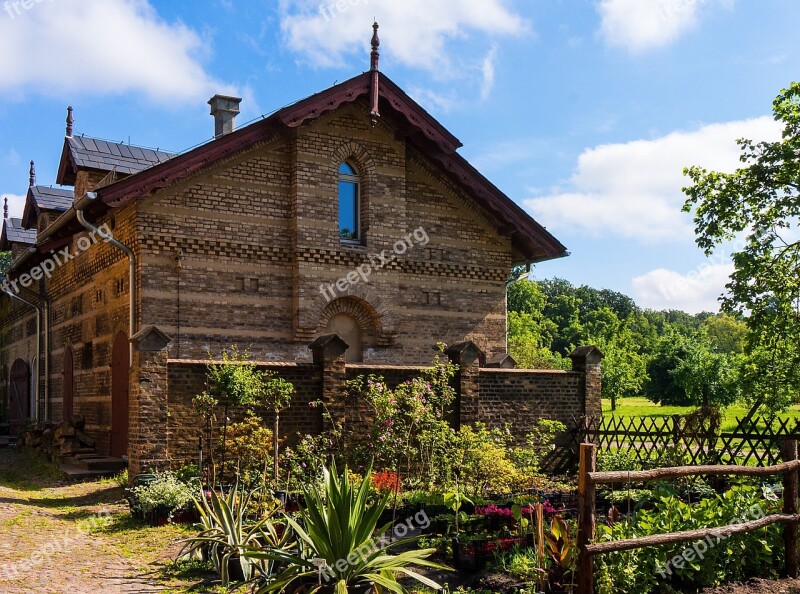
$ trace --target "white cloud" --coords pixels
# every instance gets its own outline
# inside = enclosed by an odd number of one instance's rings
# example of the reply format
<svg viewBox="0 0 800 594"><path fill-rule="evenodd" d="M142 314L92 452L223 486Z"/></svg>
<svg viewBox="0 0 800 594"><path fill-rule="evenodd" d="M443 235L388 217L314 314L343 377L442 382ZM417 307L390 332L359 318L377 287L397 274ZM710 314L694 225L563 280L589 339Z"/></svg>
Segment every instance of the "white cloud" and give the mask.
<svg viewBox="0 0 800 594"><path fill-rule="evenodd" d="M632 280L635 301L642 307L659 310L666 309L676 309L694 313L706 311L717 312L719 308L718 298L722 295L734 267L731 262L719 262L702 265L688 274L682 274L669 269L659 268Z"/></svg>
<svg viewBox="0 0 800 594"><path fill-rule="evenodd" d="M409 96L429 111L434 112L449 113L455 106L458 100L451 94L447 94L439 93L433 90L411 85L407 90Z"/></svg>
<svg viewBox="0 0 800 594"><path fill-rule="evenodd" d="M565 189L558 188L551 190L550 194L525 200L525 205L540 222L563 233L587 233L594 236L614 235L636 239L644 243L667 242L683 242L693 237L691 217L680 211L686 197L680 190L690 182L682 173L684 167L696 165L719 171L732 171L739 166L739 149L734 140L745 137L757 140L778 140L781 126L768 116L754 119L707 125L690 132L679 131L653 140L639 140L626 143L603 145L585 150L580 156L574 173Z"/></svg>
<svg viewBox="0 0 800 594"><path fill-rule="evenodd" d="M26 196L22 195L8 194L0 194L0 208L4 205L6 197L8 199L9 217L17 218L21 218L24 210Z"/></svg>
<svg viewBox="0 0 800 594"><path fill-rule="evenodd" d="M495 62L497 55L497 46L493 46L483 61L481 70L482 70L483 79L481 89L481 97L484 101L488 99L495 84Z"/></svg>
<svg viewBox="0 0 800 594"><path fill-rule="evenodd" d="M381 51L405 65L440 73L454 74L454 66L461 70L464 65L453 59L447 50L448 42L475 33L491 36L523 34L528 28L526 21L506 7L507 0L402 0L322 0L281 0L280 8L282 29L286 45L292 50L300 54L317 66L328 67L341 64L347 55L354 54L364 57L365 70L373 16L380 22Z"/></svg>
<svg viewBox="0 0 800 594"><path fill-rule="evenodd" d="M26 10L20 2L5 2L0 17L0 54L4 57L0 64L0 87L19 95L29 92L44 94L80 93L84 94L140 92L155 100L183 101L207 98L213 92L233 92L231 88L214 80L205 72L200 60L206 52L207 43L194 31L182 23L168 23L159 18L154 8L145 0L37 0Z"/></svg>
<svg viewBox="0 0 800 594"><path fill-rule="evenodd" d="M718 0L601 0L598 7L601 17L601 34L608 45L624 47L635 53L665 46L675 41L683 34L696 26L701 6ZM731 5L731 0L722 0L723 4Z"/></svg>

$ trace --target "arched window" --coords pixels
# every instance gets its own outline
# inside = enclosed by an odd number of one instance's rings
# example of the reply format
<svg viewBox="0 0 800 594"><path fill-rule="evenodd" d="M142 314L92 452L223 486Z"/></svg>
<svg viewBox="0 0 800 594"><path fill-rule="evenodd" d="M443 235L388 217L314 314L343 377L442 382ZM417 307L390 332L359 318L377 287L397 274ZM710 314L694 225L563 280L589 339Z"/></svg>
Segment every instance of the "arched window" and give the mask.
<svg viewBox="0 0 800 594"><path fill-rule="evenodd" d="M360 179L355 169L348 162L343 162L340 166L338 172L339 231L341 239L348 242L357 242L361 240L360 223Z"/></svg>

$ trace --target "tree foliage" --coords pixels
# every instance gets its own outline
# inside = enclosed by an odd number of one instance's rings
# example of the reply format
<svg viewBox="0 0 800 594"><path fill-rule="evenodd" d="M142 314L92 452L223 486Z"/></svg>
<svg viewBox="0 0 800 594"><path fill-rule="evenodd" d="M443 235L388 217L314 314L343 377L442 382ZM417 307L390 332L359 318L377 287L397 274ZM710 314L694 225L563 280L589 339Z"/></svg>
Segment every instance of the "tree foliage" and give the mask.
<svg viewBox="0 0 800 594"><path fill-rule="evenodd" d="M518 280L509 286L509 350L523 368L569 368L568 354L578 345L593 344L602 350L603 397L611 400L613 410L618 399L643 394L661 404L727 406L748 390L752 394L761 393L760 370L768 368L762 352L757 362L743 353L751 332L740 316L705 313L693 315L678 310L660 311L641 310L630 297L612 291L595 289L585 286L576 287L561 278L541 281Z"/></svg>
<svg viewBox="0 0 800 594"><path fill-rule="evenodd" d="M0 252L0 274L5 274L11 264L11 251L6 251L4 252Z"/></svg>
<svg viewBox="0 0 800 594"><path fill-rule="evenodd" d="M739 139L741 168L731 173L709 171L698 166L684 170L693 183L683 190L688 197L683 210L693 210L698 244L708 255L724 243L743 237L743 245L732 254L735 268L722 301L723 307L727 312L744 316L750 331L747 353L751 358L750 377L760 391L760 396L770 409L783 407L796 397L800 378L800 356L796 347L800 339L800 165L800 83L793 83L778 95L773 103L774 118L783 125L782 139L772 142L757 142L747 139ZM780 361L781 374L770 375L766 362Z"/></svg>

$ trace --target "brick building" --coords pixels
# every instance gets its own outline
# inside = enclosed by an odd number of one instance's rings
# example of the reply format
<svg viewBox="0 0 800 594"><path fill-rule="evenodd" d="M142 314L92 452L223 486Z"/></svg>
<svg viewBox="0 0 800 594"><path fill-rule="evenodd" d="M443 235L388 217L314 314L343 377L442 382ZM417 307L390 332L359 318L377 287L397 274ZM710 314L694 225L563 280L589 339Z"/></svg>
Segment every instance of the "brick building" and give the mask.
<svg viewBox="0 0 800 594"><path fill-rule="evenodd" d="M23 220L6 220L2 240L15 254L0 302L0 397L7 418L20 425L26 417L57 420L80 414L102 453L129 457L134 471L142 464L189 456L196 442L189 400L202 384L204 359L233 344L247 347L259 361L298 384L297 405L283 424L287 432L314 429L320 422L304 404L324 394L334 397L336 383L359 369L403 376L430 360L435 342L464 345L453 357L469 352L462 374L462 403L467 421L482 414L479 400L512 410L528 407L531 415L561 416L599 407L599 394L587 377L599 374L594 353L579 355L574 373L487 369L485 363L505 356L505 288L511 267L561 257L567 252L557 240L459 155L460 142L378 69L377 27L370 70L242 128L234 127L240 99L215 95L209 102L215 125L215 139L179 155L75 134L71 107L56 182L69 190L36 186L33 170ZM316 340L336 334L343 340Z"/></svg>

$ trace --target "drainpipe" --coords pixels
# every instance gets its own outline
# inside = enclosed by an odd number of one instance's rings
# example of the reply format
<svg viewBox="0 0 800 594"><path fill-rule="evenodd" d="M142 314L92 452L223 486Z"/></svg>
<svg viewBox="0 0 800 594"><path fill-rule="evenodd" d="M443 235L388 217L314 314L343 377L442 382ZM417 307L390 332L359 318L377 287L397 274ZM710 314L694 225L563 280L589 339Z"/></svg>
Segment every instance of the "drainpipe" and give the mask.
<svg viewBox="0 0 800 594"><path fill-rule="evenodd" d="M110 234L107 234L96 227L85 218L84 209L97 199L97 192L88 192L74 204L77 220L87 230L98 235L125 253L129 261L129 340L133 337L136 332L136 259L133 250L121 243ZM133 350L129 348L129 363L133 365Z"/></svg>
<svg viewBox="0 0 800 594"><path fill-rule="evenodd" d="M36 367L34 372L36 380L35 385L35 414L34 418L39 421L39 370L41 350L41 332L43 312L42 307L19 296L6 285L6 276L0 278L0 290L8 295L12 298L17 300L37 310L36 327Z"/></svg>
<svg viewBox="0 0 800 594"><path fill-rule="evenodd" d="M32 291L25 287L19 287L23 290L39 299L42 303L40 312L43 320L42 329L43 327L43 351L42 355L43 359L44 375L44 421L50 421L50 397L51 399L50 387L50 303L48 298Z"/></svg>

